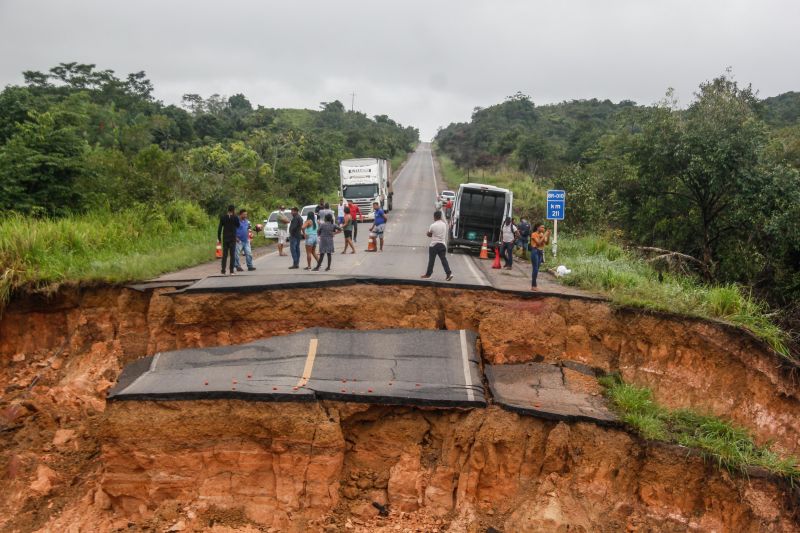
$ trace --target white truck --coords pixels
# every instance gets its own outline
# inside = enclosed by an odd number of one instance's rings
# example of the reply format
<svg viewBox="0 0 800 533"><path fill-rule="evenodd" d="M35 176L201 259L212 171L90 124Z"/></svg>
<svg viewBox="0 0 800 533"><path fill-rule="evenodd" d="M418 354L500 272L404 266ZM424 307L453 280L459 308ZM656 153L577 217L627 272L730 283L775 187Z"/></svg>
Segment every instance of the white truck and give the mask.
<svg viewBox="0 0 800 533"><path fill-rule="evenodd" d="M347 202L352 201L359 207L364 220L374 220L373 202L377 202L387 212L392 209L392 198L393 194L391 180L391 167L390 162L384 159L370 158L344 160L340 162L340 194Z"/></svg>
<svg viewBox="0 0 800 533"><path fill-rule="evenodd" d="M473 183L461 184L455 198L449 237L447 246L449 252L458 247L479 251L485 236L490 247L498 246L502 239L501 232L501 227L506 217L512 217L513 199L513 194L510 190L489 185Z"/></svg>

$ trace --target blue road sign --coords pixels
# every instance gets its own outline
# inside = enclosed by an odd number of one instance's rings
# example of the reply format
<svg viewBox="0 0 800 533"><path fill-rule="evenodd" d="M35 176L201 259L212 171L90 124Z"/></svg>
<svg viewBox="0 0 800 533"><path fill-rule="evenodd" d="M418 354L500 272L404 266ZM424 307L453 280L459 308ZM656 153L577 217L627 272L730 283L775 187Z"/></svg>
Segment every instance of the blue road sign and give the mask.
<svg viewBox="0 0 800 533"><path fill-rule="evenodd" d="M565 204L565 191L561 190L547 190L547 220L564 220Z"/></svg>

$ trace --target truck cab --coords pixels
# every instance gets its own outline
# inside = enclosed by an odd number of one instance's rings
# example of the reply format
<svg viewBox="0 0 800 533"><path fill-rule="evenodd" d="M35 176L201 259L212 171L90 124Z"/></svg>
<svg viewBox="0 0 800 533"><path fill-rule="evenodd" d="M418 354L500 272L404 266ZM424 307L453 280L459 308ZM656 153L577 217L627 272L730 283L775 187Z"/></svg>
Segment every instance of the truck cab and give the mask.
<svg viewBox="0 0 800 533"><path fill-rule="evenodd" d="M480 251L485 236L490 246L498 245L501 240L501 226L506 217L512 216L513 194L510 190L489 185L473 183L460 184L454 203L448 248L451 252L454 248L463 248Z"/></svg>
<svg viewBox="0 0 800 533"><path fill-rule="evenodd" d="M392 207L392 192L390 163L386 160L373 158L363 158L340 161L340 194L347 202L351 201L358 206L365 220L374 220L373 202L377 202L385 211L390 211Z"/></svg>

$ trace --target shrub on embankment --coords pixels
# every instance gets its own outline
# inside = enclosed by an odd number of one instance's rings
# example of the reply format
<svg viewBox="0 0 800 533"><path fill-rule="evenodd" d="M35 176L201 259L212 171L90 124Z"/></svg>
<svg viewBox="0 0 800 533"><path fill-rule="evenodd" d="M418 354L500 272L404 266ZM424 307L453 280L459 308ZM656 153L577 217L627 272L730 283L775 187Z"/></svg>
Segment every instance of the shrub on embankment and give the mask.
<svg viewBox="0 0 800 533"><path fill-rule="evenodd" d="M162 207L132 206L120 211L97 211L61 218L37 218L11 214L0 221L0 303L6 303L13 292L21 288L39 288L64 282L89 280L116 281L140 280L165 272L193 265L213 258L216 227L216 222L194 203L176 201Z"/></svg>
<svg viewBox="0 0 800 533"><path fill-rule="evenodd" d="M695 449L721 466L731 471L735 470L747 474L748 468L758 467L785 478L794 483L800 479L800 469L797 458L793 456L782 457L771 449L771 445L757 446L749 431L730 422L713 416L701 414L690 409L671 410L655 403L651 390L622 382L618 375L610 375L600 378L600 382L605 388L604 394L608 397L614 410L618 413L622 421L630 426L646 439L669 442Z"/></svg>

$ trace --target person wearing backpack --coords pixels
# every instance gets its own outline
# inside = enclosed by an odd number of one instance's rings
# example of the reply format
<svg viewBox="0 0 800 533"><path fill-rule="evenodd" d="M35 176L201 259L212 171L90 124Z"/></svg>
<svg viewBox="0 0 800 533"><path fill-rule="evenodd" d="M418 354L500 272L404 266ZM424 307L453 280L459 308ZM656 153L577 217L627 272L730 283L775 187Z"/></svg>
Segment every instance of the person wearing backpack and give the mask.
<svg viewBox="0 0 800 533"><path fill-rule="evenodd" d="M519 232L516 226L514 225L511 217L507 217L501 227L502 242L501 247L501 257L503 257L505 261L504 269L512 270L513 260L513 252L514 244L519 236Z"/></svg>
<svg viewBox="0 0 800 533"><path fill-rule="evenodd" d="M530 223L524 217L520 219L519 230L519 238L517 242L517 246L521 247L522 253L522 257L523 259L527 258L527 254L530 250L530 243L532 228Z"/></svg>

